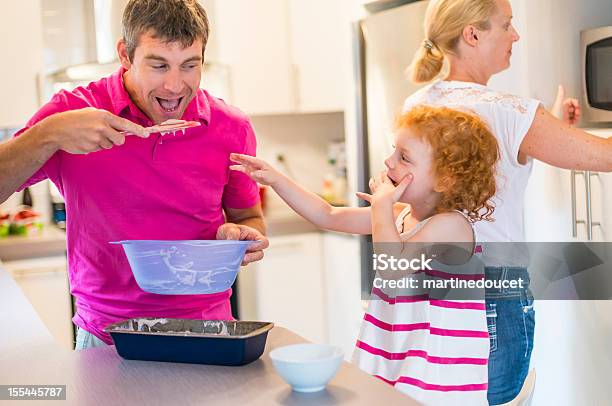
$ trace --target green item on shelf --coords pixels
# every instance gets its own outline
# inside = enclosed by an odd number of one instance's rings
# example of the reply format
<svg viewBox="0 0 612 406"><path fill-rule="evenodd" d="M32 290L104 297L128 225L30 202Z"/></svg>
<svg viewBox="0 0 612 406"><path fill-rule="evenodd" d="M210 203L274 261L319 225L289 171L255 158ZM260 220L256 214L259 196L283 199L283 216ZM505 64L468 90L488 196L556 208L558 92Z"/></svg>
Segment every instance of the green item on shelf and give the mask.
<svg viewBox="0 0 612 406"><path fill-rule="evenodd" d="M23 225L15 223L11 223L9 227L9 234L12 235L26 235L26 227Z"/></svg>

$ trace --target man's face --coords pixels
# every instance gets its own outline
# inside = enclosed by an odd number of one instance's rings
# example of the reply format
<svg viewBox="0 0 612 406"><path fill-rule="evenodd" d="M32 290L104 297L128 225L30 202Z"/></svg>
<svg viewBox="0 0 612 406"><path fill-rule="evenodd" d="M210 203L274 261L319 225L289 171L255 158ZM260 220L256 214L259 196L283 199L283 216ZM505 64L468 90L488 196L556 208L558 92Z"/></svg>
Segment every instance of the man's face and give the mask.
<svg viewBox="0 0 612 406"><path fill-rule="evenodd" d="M191 46L183 48L179 42L172 42L168 43L153 37L152 32L148 32L141 35L132 60L128 58L125 44L121 40L118 45L118 50L122 65L128 70L124 75L124 84L132 100L154 123L158 124L170 119L181 119L189 103L195 96L200 84L202 69L202 42L198 38Z"/></svg>

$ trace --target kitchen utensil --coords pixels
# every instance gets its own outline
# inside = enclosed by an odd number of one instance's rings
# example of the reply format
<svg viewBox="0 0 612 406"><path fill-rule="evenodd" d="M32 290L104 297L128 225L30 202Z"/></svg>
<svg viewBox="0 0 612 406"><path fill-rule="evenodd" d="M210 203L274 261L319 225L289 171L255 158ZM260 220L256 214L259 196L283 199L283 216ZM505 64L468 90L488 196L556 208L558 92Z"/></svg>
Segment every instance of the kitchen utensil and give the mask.
<svg viewBox="0 0 612 406"><path fill-rule="evenodd" d="M159 294L209 294L223 292L230 288L236 278L241 263L248 247L254 241L214 240L126 240L110 243L122 245L137 283L141 289L147 292Z"/></svg>
<svg viewBox="0 0 612 406"><path fill-rule="evenodd" d="M119 355L125 359L221 365L244 365L254 361L260 357L264 350L268 332L274 325L273 323L252 321L228 321L161 318L136 318L109 325L103 330L111 335Z"/></svg>
<svg viewBox="0 0 612 406"><path fill-rule="evenodd" d="M293 390L299 392L316 392L324 389L326 385L336 374L343 360L343 351L339 348L334 346L308 343L309 344L298 344L285 346L277 348L271 351L269 355L276 370L283 379L292 386Z"/></svg>
<svg viewBox="0 0 612 406"><path fill-rule="evenodd" d="M184 133L185 129L190 128L196 127L201 125L201 123L197 121L175 120L168 120L160 124L149 127L145 127L144 131L148 134L159 133L163 135L170 133L174 133L178 131ZM121 134L127 135L132 133L125 131L120 131Z"/></svg>

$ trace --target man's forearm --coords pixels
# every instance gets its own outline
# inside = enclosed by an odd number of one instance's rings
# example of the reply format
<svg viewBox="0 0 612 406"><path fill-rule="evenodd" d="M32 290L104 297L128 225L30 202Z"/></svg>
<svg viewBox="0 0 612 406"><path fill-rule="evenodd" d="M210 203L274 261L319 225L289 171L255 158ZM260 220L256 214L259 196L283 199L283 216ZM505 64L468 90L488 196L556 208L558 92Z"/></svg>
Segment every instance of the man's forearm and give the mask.
<svg viewBox="0 0 612 406"><path fill-rule="evenodd" d="M236 224L244 225L253 228L257 230L264 235L266 235L266 226L263 217L259 216L254 216L252 217L246 218L239 221L232 221Z"/></svg>
<svg viewBox="0 0 612 406"><path fill-rule="evenodd" d="M57 147L45 137L40 134L40 126L33 126L18 137L0 144L0 172L2 175L0 183L0 203L5 201L26 181L38 170L42 167L47 160L57 151Z"/></svg>

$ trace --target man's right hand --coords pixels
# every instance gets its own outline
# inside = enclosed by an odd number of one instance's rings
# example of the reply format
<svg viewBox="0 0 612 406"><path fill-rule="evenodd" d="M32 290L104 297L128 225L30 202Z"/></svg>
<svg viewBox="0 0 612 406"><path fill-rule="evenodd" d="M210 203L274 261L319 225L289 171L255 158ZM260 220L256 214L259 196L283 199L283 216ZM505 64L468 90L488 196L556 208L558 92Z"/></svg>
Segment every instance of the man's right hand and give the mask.
<svg viewBox="0 0 612 406"><path fill-rule="evenodd" d="M149 137L143 127L130 121L115 115L105 110L89 108L57 113L42 120L36 126L41 134L54 144L57 148L73 154L85 154L105 149L109 149L116 145L122 145L125 141L126 133L133 134L145 138Z"/></svg>

